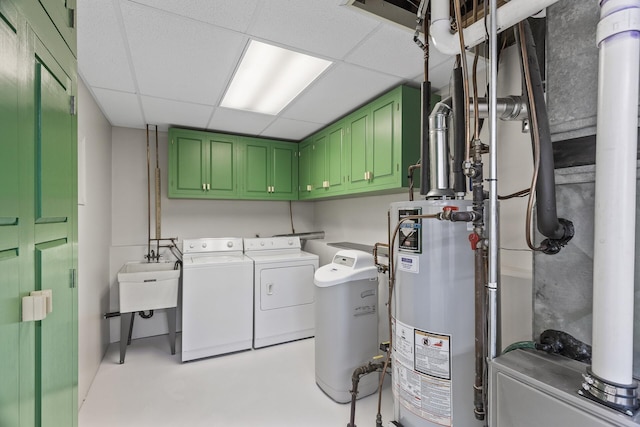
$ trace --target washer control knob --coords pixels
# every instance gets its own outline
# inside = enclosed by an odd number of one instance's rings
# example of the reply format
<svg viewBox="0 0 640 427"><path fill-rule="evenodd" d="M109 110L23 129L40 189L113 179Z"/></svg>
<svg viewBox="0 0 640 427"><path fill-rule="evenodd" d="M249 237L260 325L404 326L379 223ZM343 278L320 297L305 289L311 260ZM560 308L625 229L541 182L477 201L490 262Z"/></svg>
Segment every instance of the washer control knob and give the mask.
<svg viewBox="0 0 640 427"><path fill-rule="evenodd" d="M291 245L289 246L293 245L293 240L288 240L288 245Z"/></svg>
<svg viewBox="0 0 640 427"><path fill-rule="evenodd" d="M202 248L206 248L207 247L207 243L205 242L202 243Z"/></svg>
<svg viewBox="0 0 640 427"><path fill-rule="evenodd" d="M231 241L227 242L227 246L228 248L232 248L233 247L233 243L234 242Z"/></svg>
<svg viewBox="0 0 640 427"><path fill-rule="evenodd" d="M260 244L262 246L266 245L265 244L264 241L261 241Z"/></svg>
<svg viewBox="0 0 640 427"><path fill-rule="evenodd" d="M192 243L188 246L192 249L194 248L194 244Z"/></svg>

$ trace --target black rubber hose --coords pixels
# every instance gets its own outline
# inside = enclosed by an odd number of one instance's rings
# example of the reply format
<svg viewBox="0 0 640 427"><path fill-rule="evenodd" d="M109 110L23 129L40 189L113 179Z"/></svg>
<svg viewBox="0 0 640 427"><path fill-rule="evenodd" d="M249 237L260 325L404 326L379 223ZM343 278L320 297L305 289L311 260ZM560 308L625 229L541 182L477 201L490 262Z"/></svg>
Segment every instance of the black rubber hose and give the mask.
<svg viewBox="0 0 640 427"><path fill-rule="evenodd" d="M429 140L429 118L431 107L431 86L430 82L426 81L422 83L421 92L421 128L420 143L421 153L420 194L425 195L429 192L431 187L430 178Z"/></svg>
<svg viewBox="0 0 640 427"><path fill-rule="evenodd" d="M558 219L556 205L554 166L553 150L549 122L544 95L544 90L536 52L536 47L528 21L524 21L524 32L523 36L527 47L527 61L529 65L531 82L533 90L533 99L529 101L529 108L534 107L538 120L538 131L540 139L539 156L539 174L536 186L537 226L541 234L550 239L562 239L566 237L565 225Z"/></svg>
<svg viewBox="0 0 640 427"><path fill-rule="evenodd" d="M453 189L455 193L462 193L466 192L466 182L462 166L465 155L465 126L463 76L461 67L456 67L453 71L453 84L452 107L454 119L453 165Z"/></svg>

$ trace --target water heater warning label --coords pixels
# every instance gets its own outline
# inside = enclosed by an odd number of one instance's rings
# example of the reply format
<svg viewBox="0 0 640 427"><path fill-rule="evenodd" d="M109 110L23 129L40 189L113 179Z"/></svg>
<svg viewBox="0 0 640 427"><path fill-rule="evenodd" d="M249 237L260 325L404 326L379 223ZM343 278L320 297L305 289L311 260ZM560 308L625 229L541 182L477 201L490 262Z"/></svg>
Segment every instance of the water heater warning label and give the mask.
<svg viewBox="0 0 640 427"><path fill-rule="evenodd" d="M422 229L422 220L418 218L419 219L408 219L401 223L399 231L399 249L403 251L415 252L416 253L421 253L422 247L421 241ZM398 209L399 221L408 216L413 216L420 215L422 211L421 207L411 209Z"/></svg>
<svg viewBox="0 0 640 427"><path fill-rule="evenodd" d="M420 273L419 272L419 256L400 253L398 257L398 269L404 271L416 274Z"/></svg>
<svg viewBox="0 0 640 427"><path fill-rule="evenodd" d="M408 410L416 415L433 423L444 426L452 426L452 392L450 347L451 335L440 334L419 330L392 318L394 370L393 391L395 398Z"/></svg>

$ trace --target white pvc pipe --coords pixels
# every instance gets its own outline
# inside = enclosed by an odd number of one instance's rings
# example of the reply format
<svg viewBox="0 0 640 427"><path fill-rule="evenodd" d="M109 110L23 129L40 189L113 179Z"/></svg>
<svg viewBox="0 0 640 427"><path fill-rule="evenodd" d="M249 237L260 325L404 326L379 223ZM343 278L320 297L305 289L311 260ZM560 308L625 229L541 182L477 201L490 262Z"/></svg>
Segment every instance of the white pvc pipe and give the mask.
<svg viewBox="0 0 640 427"><path fill-rule="evenodd" d="M459 34L450 32L450 17L449 0L432 0L431 8L431 19L430 34L432 45L441 52L448 55L455 55L460 54ZM497 29L498 33L537 13L543 9L557 2L559 0L511 0L497 10ZM471 48L485 40L485 24L483 19L464 29L463 33L466 47Z"/></svg>
<svg viewBox="0 0 640 427"><path fill-rule="evenodd" d="M624 385L632 384L633 351L634 295L636 169L640 48L640 0L601 0L601 20L598 26L599 66L596 148L595 215L594 256L592 370L595 375L606 381Z"/></svg>

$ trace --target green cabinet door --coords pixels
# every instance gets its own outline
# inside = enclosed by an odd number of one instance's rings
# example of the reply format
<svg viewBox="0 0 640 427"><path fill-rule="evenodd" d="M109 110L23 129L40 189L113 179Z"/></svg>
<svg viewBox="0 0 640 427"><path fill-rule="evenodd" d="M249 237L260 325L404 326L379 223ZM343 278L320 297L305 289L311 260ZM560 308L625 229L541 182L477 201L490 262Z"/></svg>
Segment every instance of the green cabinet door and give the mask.
<svg viewBox="0 0 640 427"><path fill-rule="evenodd" d="M312 184L313 188L312 193L315 198L323 194L328 185L325 172L326 170L326 155L328 143L328 139L326 130L314 135L311 156L311 162Z"/></svg>
<svg viewBox="0 0 640 427"><path fill-rule="evenodd" d="M357 111L349 116L345 119L345 124L348 141L347 155L349 172L348 174L350 190L364 187L368 184L367 175L372 161L371 142L371 133L369 109L365 108Z"/></svg>
<svg viewBox="0 0 640 427"><path fill-rule="evenodd" d="M36 425L44 427L74 426L77 414L77 398L72 391L75 387L75 356L71 350L75 348L76 322L75 307L77 303L75 289L70 286L72 246L66 239L54 241L36 245L36 288L41 289L51 289L53 296L53 309L46 318L36 323Z"/></svg>
<svg viewBox="0 0 640 427"><path fill-rule="evenodd" d="M0 183L0 258L0 362L0 425L19 426L20 402L19 376L20 310L20 273L19 226L20 222L19 181L18 100L18 41L14 23L10 26L6 10L0 4Z"/></svg>
<svg viewBox="0 0 640 427"><path fill-rule="evenodd" d="M211 134L208 139L209 147L209 156L208 161L209 167L208 171L207 194L210 197L235 197L237 194L237 188L236 181L237 177L236 168L236 137L227 135L217 134Z"/></svg>
<svg viewBox="0 0 640 427"><path fill-rule="evenodd" d="M169 132L169 197L206 198L236 198L238 193L236 160L237 154L237 140L236 136L173 128Z"/></svg>
<svg viewBox="0 0 640 427"><path fill-rule="evenodd" d="M297 144L257 138L242 137L241 141L242 145L242 169L243 183L242 198L246 199L267 200L298 200L298 159L297 154L298 148Z"/></svg>
<svg viewBox="0 0 640 427"><path fill-rule="evenodd" d="M313 197L323 197L340 194L344 191L345 183L344 158L344 133L343 122L340 121L313 136L311 168L313 175Z"/></svg>
<svg viewBox="0 0 640 427"><path fill-rule="evenodd" d="M419 90L405 86L400 86L346 117L345 119L347 152L348 180L348 192L353 193L373 191L395 191L407 186L407 171L409 166L416 163L420 157L419 131L420 127L420 95Z"/></svg>
<svg viewBox="0 0 640 427"><path fill-rule="evenodd" d="M245 143L243 149L243 153L244 157L243 161L244 169L243 175L244 179L244 187L243 196L247 198L266 198L270 193L269 164L270 148L268 142L255 139L245 138Z"/></svg>
<svg viewBox="0 0 640 427"><path fill-rule="evenodd" d="M270 149L271 153L271 161L270 159L272 183L271 194L273 199L284 200L297 200L298 186L297 180L298 176L298 167L297 144L289 143L273 143Z"/></svg>
<svg viewBox="0 0 640 427"><path fill-rule="evenodd" d="M313 142L312 138L308 138L299 144L298 153L298 162L299 172L298 176L299 184L299 199L304 200L311 198L311 194L313 187L311 173L311 160L312 146Z"/></svg>
<svg viewBox="0 0 640 427"><path fill-rule="evenodd" d="M77 154L76 135L77 123L69 108L73 85L70 78L47 53L36 46L36 60L34 66L35 118L35 190L34 199L35 245L34 262L35 290L51 289L53 296L53 311L44 319L35 323L35 413L37 426L77 426L77 292L72 279L75 275L75 256L77 205Z"/></svg>
<svg viewBox="0 0 640 427"><path fill-rule="evenodd" d="M393 93L378 100L372 103L370 113L372 130L370 142L371 146L369 151L371 155L368 179L369 184L375 186L386 186L395 184L400 174L400 162L399 155L402 141L400 132L400 127L398 122L400 105L397 94Z"/></svg>

